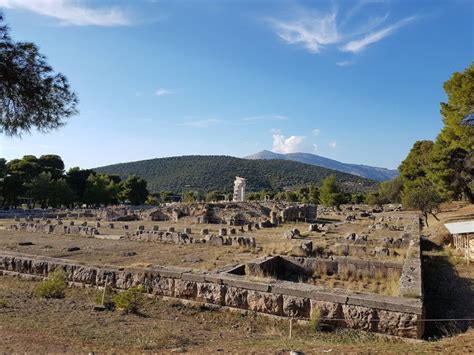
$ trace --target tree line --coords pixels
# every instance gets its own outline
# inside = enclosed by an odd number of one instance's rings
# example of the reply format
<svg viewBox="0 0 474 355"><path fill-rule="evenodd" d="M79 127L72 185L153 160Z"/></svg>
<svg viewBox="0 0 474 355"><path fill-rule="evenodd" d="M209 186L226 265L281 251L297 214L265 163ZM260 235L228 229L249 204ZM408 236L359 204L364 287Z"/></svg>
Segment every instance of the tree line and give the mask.
<svg viewBox="0 0 474 355"><path fill-rule="evenodd" d="M0 157L0 204L1 208L17 207L21 204L26 204L29 208L38 207L46 208L47 207L97 206L121 203L129 203L134 205L143 204L148 197L147 182L135 176L131 176L123 180L117 175L101 174L89 169L72 168L65 172L65 166L61 156L49 154L38 157L31 155L27 155L20 159L6 160Z"/></svg>
<svg viewBox="0 0 474 355"><path fill-rule="evenodd" d="M455 72L450 79L443 84L448 100L442 103L440 110L444 126L434 141L424 140L415 142L408 155L399 167L400 176L390 181L380 184L377 192L370 194L367 199L369 203L401 202L405 207L421 210L426 218L428 214L436 210L442 201L465 200L474 203L474 127L463 123L463 119L474 112L474 62L462 72Z"/></svg>

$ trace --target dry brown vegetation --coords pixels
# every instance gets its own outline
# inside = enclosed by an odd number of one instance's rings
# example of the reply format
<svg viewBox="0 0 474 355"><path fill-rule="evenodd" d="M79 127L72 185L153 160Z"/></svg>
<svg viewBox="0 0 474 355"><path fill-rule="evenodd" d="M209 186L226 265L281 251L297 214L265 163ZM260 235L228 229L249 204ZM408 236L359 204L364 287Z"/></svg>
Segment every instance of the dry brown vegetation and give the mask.
<svg viewBox="0 0 474 355"><path fill-rule="evenodd" d="M142 315L124 314L120 312L93 312L98 290L72 288L67 290L64 299L46 299L33 296L37 282L4 276L0 280L0 299L4 304L0 313L0 350L6 353L17 352L96 352L101 351L126 353L148 351L187 351L195 353L212 353L218 351L245 353L252 352L266 352L286 353L290 350L302 350L306 352L380 352L384 353L417 352L441 352L466 353L474 351L474 333L470 332L457 337L434 342L415 343L368 333L341 329L330 333L316 332L309 323L293 325L292 340L288 339L289 321L255 315L213 310L201 305L184 305L170 301L148 299L143 306Z"/></svg>

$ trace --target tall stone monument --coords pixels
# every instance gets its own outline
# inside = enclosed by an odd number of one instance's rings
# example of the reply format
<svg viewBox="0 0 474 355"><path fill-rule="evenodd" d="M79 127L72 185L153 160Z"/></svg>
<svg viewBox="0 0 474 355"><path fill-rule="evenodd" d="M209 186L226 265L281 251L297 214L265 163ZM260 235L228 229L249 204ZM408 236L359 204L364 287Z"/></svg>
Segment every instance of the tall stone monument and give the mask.
<svg viewBox="0 0 474 355"><path fill-rule="evenodd" d="M235 181L234 182L234 186L233 201L236 202L241 202L245 201L245 197L246 179L241 177L236 177Z"/></svg>

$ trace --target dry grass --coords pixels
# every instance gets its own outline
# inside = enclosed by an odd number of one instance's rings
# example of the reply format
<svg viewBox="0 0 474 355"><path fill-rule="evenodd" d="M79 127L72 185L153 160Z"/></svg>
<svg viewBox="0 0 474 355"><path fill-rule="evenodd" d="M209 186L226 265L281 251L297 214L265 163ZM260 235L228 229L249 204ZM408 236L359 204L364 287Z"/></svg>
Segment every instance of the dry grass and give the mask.
<svg viewBox="0 0 474 355"><path fill-rule="evenodd" d="M147 317L138 317L134 315L123 315L119 312L94 312L92 308L97 291L92 289L68 289L64 299L54 300L31 297L38 282L3 276L0 280L0 299L6 300L6 306L0 313L0 349L6 353L30 352L34 353L97 352L117 353L168 352L178 348L191 353L214 353L220 351L235 353L287 353L291 350L298 350L308 353L324 352L345 353L430 353L442 352L451 353L469 353L474 351L474 332L440 340L413 344L399 339L388 338L365 332L340 329L330 333L318 332L316 337L311 324L293 323L292 340L288 339L289 321L253 315L211 310L203 305L184 305L175 301L146 300L143 309Z"/></svg>

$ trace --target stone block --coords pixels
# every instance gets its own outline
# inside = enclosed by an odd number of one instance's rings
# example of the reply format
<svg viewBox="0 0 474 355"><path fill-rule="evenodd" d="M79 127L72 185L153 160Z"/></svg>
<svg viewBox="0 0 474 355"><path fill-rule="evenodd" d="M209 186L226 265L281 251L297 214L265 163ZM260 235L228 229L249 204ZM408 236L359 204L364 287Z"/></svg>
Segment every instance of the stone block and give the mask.
<svg viewBox="0 0 474 355"><path fill-rule="evenodd" d="M266 313L276 315L281 315L283 308L283 299L282 295L275 294L266 292L255 291L249 290L247 296L247 302L250 310L258 312Z"/></svg>
<svg viewBox="0 0 474 355"><path fill-rule="evenodd" d="M294 318L309 318L310 312L310 301L306 298L302 298L290 296L283 296L283 315Z"/></svg>

